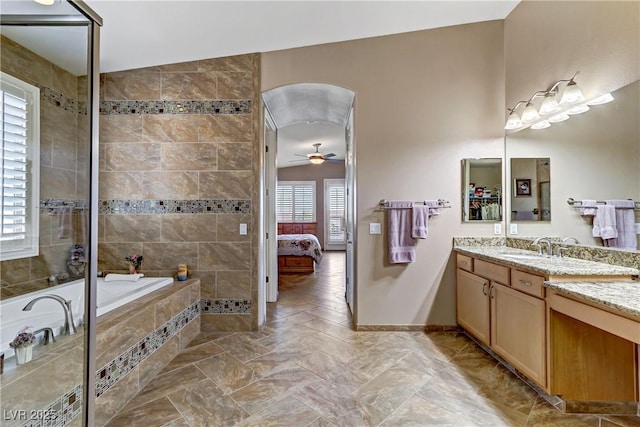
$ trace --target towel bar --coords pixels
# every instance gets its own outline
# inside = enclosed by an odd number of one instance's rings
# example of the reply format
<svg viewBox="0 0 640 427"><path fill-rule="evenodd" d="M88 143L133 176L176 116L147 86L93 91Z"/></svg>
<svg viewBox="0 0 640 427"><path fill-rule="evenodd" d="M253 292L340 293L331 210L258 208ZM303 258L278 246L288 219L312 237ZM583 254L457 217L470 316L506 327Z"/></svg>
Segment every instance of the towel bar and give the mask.
<svg viewBox="0 0 640 427"><path fill-rule="evenodd" d="M571 206L575 208L583 208L581 200L576 200L572 198L568 198L567 203ZM635 207L617 207L617 209L631 209L640 210L640 202L636 201L634 201ZM596 204L606 204L606 202L604 201L596 201ZM631 200L633 199L629 199L627 200Z"/></svg>
<svg viewBox="0 0 640 427"><path fill-rule="evenodd" d="M450 203L444 199L438 199L438 206L433 208L450 208L452 207L448 204ZM388 205L388 201L384 199L381 199L378 205L382 209L391 209ZM415 201L414 204L420 204L427 205L426 201Z"/></svg>

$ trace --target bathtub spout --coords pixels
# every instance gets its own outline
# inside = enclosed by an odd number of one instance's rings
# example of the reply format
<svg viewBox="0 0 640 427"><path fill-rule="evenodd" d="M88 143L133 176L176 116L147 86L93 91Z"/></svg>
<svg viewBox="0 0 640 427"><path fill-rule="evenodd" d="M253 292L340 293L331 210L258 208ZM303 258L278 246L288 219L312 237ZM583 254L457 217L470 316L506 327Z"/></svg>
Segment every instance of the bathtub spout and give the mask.
<svg viewBox="0 0 640 427"><path fill-rule="evenodd" d="M74 335L76 332L76 328L74 322L71 305L71 300L66 300L58 295L52 294L48 294L32 299L23 309L23 311L30 311L36 302L42 299L52 299L58 302L62 305L64 312L65 319L64 328L61 334L64 335Z"/></svg>

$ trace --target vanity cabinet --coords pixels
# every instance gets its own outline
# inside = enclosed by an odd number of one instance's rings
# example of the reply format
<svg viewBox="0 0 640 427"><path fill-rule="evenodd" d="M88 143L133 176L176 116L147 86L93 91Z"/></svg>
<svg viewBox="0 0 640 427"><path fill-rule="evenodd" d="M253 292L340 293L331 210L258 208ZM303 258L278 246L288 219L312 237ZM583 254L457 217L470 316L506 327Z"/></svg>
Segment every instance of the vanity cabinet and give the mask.
<svg viewBox="0 0 640 427"><path fill-rule="evenodd" d="M544 299L544 277L521 271L497 264L478 259L465 260L466 255L456 254L473 267L470 272L457 267L457 320L458 324L524 374L544 388L546 387L546 328L545 323L546 307ZM462 261L458 258L457 265Z"/></svg>

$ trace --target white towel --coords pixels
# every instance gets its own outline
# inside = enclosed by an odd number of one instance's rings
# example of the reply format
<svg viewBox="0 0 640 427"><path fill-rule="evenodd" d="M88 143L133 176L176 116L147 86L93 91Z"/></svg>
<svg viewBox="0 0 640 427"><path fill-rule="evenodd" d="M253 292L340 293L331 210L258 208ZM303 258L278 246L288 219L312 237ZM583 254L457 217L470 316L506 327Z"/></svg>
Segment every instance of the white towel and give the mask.
<svg viewBox="0 0 640 427"><path fill-rule="evenodd" d="M581 205L580 213L584 216L592 216L596 215L597 211L597 204L596 200L582 200Z"/></svg>
<svg viewBox="0 0 640 427"><path fill-rule="evenodd" d="M412 201L388 201L388 239L389 263L410 263L415 261L415 241L412 236Z"/></svg>
<svg viewBox="0 0 640 427"><path fill-rule="evenodd" d="M71 237L72 225L72 220L73 208L70 206L60 206L58 214L58 237L59 239Z"/></svg>
<svg viewBox="0 0 640 427"><path fill-rule="evenodd" d="M120 274L110 273L112 274L108 274L104 277L105 282L116 281L129 281L133 282L137 281L145 275L141 273L133 274Z"/></svg>
<svg viewBox="0 0 640 427"><path fill-rule="evenodd" d="M611 205L599 205L597 208L597 212L593 221L593 237L601 237L605 246L609 246L611 242L607 241L610 239L614 239L618 237L618 234L616 226L616 218L615 207Z"/></svg>
<svg viewBox="0 0 640 427"><path fill-rule="evenodd" d="M617 238L610 241L608 246L619 248L635 250L637 249L637 238L635 232L635 211L634 213L635 203L633 200L607 200L605 204L615 206L615 215L617 234Z"/></svg>
<svg viewBox="0 0 640 427"><path fill-rule="evenodd" d="M412 232L411 234L413 238L425 239L428 234L428 222L430 207L425 205L413 205L412 210Z"/></svg>

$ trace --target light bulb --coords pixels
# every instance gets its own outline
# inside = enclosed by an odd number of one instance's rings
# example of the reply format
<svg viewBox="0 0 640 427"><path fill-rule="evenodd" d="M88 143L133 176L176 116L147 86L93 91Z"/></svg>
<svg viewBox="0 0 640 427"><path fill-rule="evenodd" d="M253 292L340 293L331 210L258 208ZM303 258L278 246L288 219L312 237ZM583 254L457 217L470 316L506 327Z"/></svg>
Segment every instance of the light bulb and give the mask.
<svg viewBox="0 0 640 427"><path fill-rule="evenodd" d="M568 115L564 112L563 112L561 113L560 113L550 117L548 120L551 123L556 123L564 121L569 119L571 117Z"/></svg>
<svg viewBox="0 0 640 427"><path fill-rule="evenodd" d="M311 155L309 158L310 163L315 164L321 164L324 162L324 158L320 155Z"/></svg>
<svg viewBox="0 0 640 427"><path fill-rule="evenodd" d="M54 4L55 0L33 0L36 2L40 4L49 6Z"/></svg>
<svg viewBox="0 0 640 427"><path fill-rule="evenodd" d="M541 121L532 125L531 128L532 129L543 129L547 128L551 126L550 122L548 120L545 120Z"/></svg>
<svg viewBox="0 0 640 427"><path fill-rule="evenodd" d="M584 101L584 96L582 92L576 83L572 79L567 85L563 93L560 104L572 104Z"/></svg>
<svg viewBox="0 0 640 427"><path fill-rule="evenodd" d="M581 104L566 111L567 114L571 115L575 115L583 113L589 110L590 109L588 105L584 104Z"/></svg>
<svg viewBox="0 0 640 427"><path fill-rule="evenodd" d="M522 115L522 121L525 122L531 122L536 120L540 118L540 117L536 109L531 102L528 102Z"/></svg>
<svg viewBox="0 0 640 427"><path fill-rule="evenodd" d="M588 105L597 105L604 104L610 102L614 100L614 97L609 93L602 95L595 98L587 102Z"/></svg>
<svg viewBox="0 0 640 427"><path fill-rule="evenodd" d="M561 108L559 104L555 98L555 93L547 93L545 96L540 108L539 113L543 115L546 115L554 113L560 110Z"/></svg>
<svg viewBox="0 0 640 427"><path fill-rule="evenodd" d="M518 114L514 112L512 112L509 116L505 126L504 129L509 130L516 129L524 125Z"/></svg>

